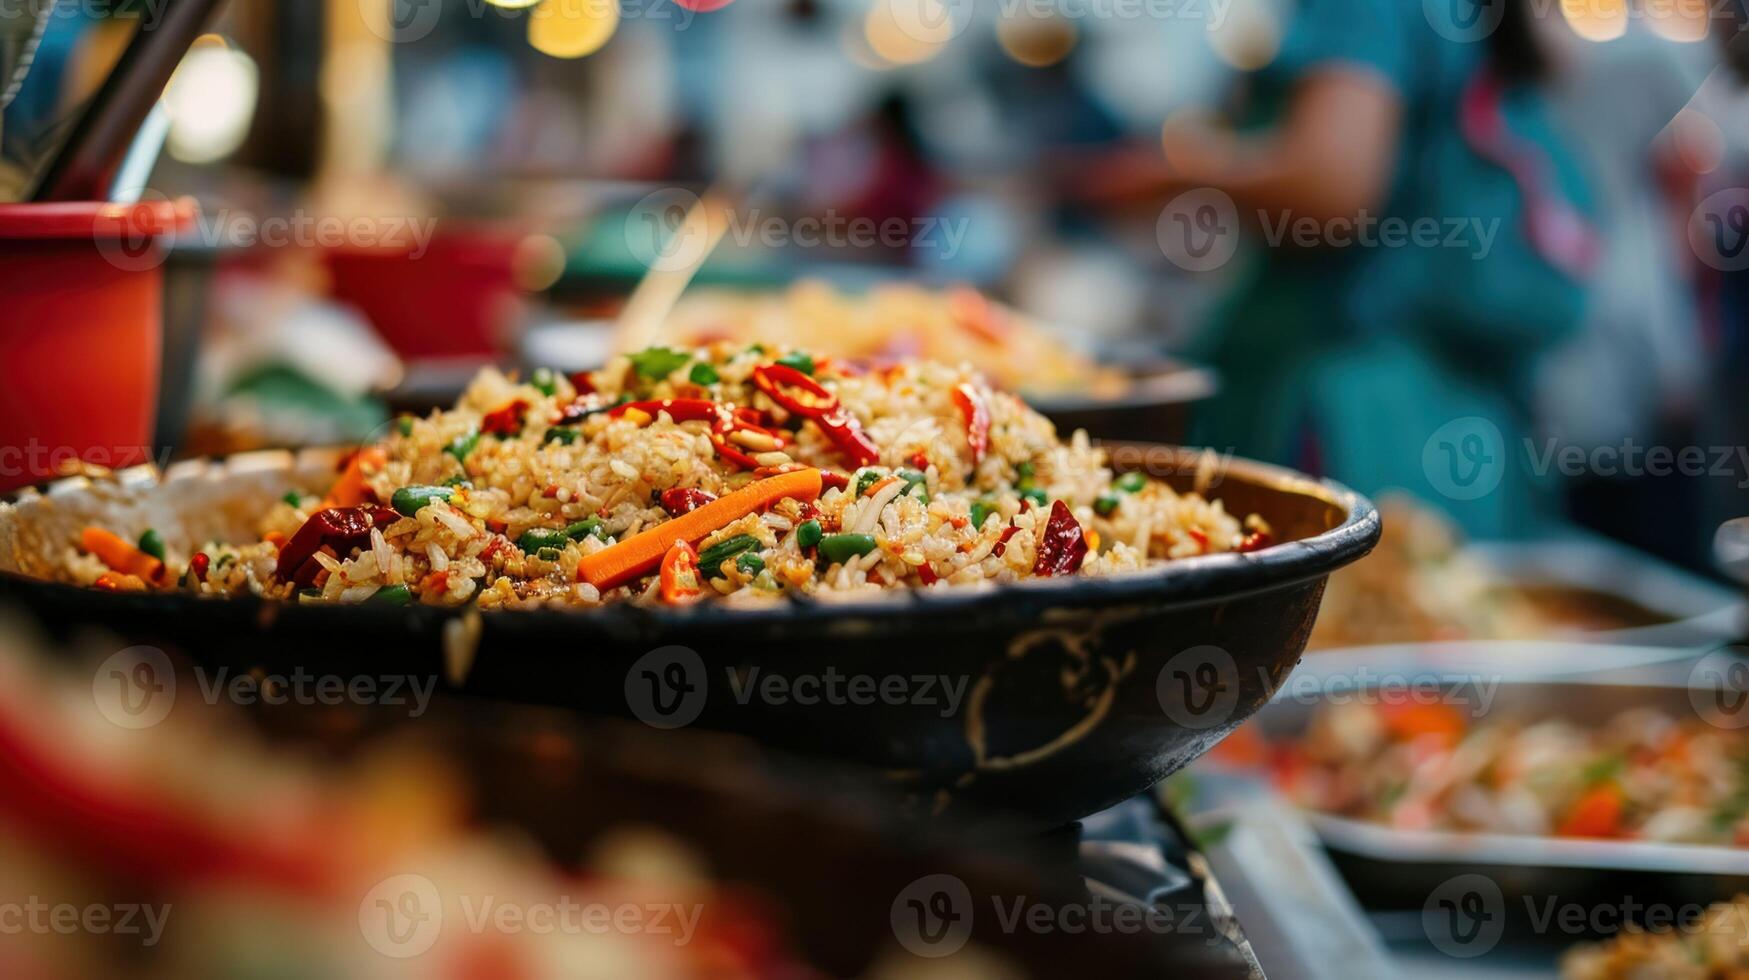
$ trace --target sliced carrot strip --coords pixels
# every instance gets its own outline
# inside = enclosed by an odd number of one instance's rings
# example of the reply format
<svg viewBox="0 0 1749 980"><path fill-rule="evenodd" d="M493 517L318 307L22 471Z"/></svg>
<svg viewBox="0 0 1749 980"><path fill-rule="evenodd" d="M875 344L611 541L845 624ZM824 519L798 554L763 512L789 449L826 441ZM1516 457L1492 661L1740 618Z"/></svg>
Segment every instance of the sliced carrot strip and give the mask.
<svg viewBox="0 0 1749 980"><path fill-rule="evenodd" d="M604 591L645 575L656 569L675 542L682 541L694 546L711 533L745 516L762 510L783 499L810 501L818 498L822 489L822 475L819 469L805 469L781 474L758 481L671 520L651 527L617 544L585 557L578 564L578 578Z"/></svg>
<svg viewBox="0 0 1749 980"><path fill-rule="evenodd" d="M83 529L80 540L81 549L96 556L114 571L123 575L131 575L151 583L162 584L166 571L163 562L139 549L136 545L104 529L94 526Z"/></svg>
<svg viewBox="0 0 1749 980"><path fill-rule="evenodd" d="M320 510L341 507L355 507L372 499L365 482L367 469L373 473L381 469L388 461L386 452L377 446L360 450L349 459L343 471L323 501Z"/></svg>

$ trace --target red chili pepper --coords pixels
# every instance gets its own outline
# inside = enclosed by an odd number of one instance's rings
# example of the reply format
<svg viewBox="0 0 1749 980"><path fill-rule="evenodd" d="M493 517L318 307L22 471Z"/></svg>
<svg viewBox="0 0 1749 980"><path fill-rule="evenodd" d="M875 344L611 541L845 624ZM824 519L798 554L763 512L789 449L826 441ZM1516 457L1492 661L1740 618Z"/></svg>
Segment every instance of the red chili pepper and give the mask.
<svg viewBox="0 0 1749 980"><path fill-rule="evenodd" d="M838 409L840 404L837 396L801 371L783 364L771 364L757 367L752 374L755 385L781 407L804 418L817 419Z"/></svg>
<svg viewBox="0 0 1749 980"><path fill-rule="evenodd" d="M988 449L991 418L988 407L981 393L969 383L961 383L953 390L952 397L964 420L968 443L972 456L974 466L981 463Z"/></svg>
<svg viewBox="0 0 1749 980"><path fill-rule="evenodd" d="M758 462L749 455L730 445L722 435L713 433L710 438L718 456L726 462L739 469L751 470L759 467Z"/></svg>
<svg viewBox="0 0 1749 980"><path fill-rule="evenodd" d="M579 394L591 394L597 390L592 378L592 372L584 371L570 375L569 380Z"/></svg>
<svg viewBox="0 0 1749 980"><path fill-rule="evenodd" d="M926 562L918 567L918 572L920 579L924 585L932 585L939 581L939 576L933 569L931 565Z"/></svg>
<svg viewBox="0 0 1749 980"><path fill-rule="evenodd" d="M854 418L839 409L824 417L814 420L837 449L846 463L852 467L863 467L878 462L880 458L879 449L867 438Z"/></svg>
<svg viewBox="0 0 1749 980"><path fill-rule="evenodd" d="M696 550L684 540L677 540L662 559L659 570L659 593L662 600L670 604L684 604L695 600L701 596L703 591Z"/></svg>
<svg viewBox="0 0 1749 980"><path fill-rule="evenodd" d="M672 516L678 517L716 499L715 495L696 488L675 487L662 491L659 498L662 508Z"/></svg>
<svg viewBox="0 0 1749 980"><path fill-rule="evenodd" d="M299 589L309 587L323 568L312 556L324 546L331 547L338 556L345 556L353 549L368 546L372 528L388 526L401 518L394 510L374 505L353 508L333 508L313 514L281 549L275 574L278 579L292 581Z"/></svg>
<svg viewBox="0 0 1749 980"><path fill-rule="evenodd" d="M913 453L910 459L912 466L919 471L927 471L929 464L928 458L923 452Z"/></svg>
<svg viewBox="0 0 1749 980"><path fill-rule="evenodd" d="M1256 531L1244 537L1238 549L1239 553L1247 553L1257 551L1270 546L1274 543L1274 537L1267 531Z"/></svg>
<svg viewBox="0 0 1749 980"><path fill-rule="evenodd" d="M609 413L612 417L619 417L634 409L653 417L665 412L676 422L697 421L718 421L722 408L716 403L702 399L665 399L633 402L614 407Z"/></svg>
<svg viewBox="0 0 1749 980"><path fill-rule="evenodd" d="M755 385L781 407L794 414L815 421L851 467L867 466L879 460L879 450L863 433L856 419L843 410L836 395L802 372L786 365L773 364L757 367L752 375Z"/></svg>
<svg viewBox="0 0 1749 980"><path fill-rule="evenodd" d="M488 414L483 418L480 429L482 433L501 436L512 436L520 432L523 425L524 414L529 407L529 403L519 399L501 409Z"/></svg>
<svg viewBox="0 0 1749 980"><path fill-rule="evenodd" d="M1199 545L1200 552L1206 554L1209 550L1209 540L1205 532L1195 528L1189 528L1186 532L1189 537Z"/></svg>
<svg viewBox="0 0 1749 980"><path fill-rule="evenodd" d="M1088 552L1088 547L1082 527L1062 500L1056 500L1053 505L1039 549L1033 572L1037 576L1045 577L1072 574L1079 570Z"/></svg>
<svg viewBox="0 0 1749 980"><path fill-rule="evenodd" d="M847 490L850 485L850 479L848 475L832 471L822 470L822 483L824 489L832 489Z"/></svg>
<svg viewBox="0 0 1749 980"><path fill-rule="evenodd" d="M483 563L489 563L493 556L508 544L508 540L500 535L496 535L478 555L479 560Z"/></svg>
<svg viewBox="0 0 1749 980"><path fill-rule="evenodd" d="M998 541L993 547L991 553L993 556L1000 557L1005 554L1006 547L1010 539L1018 532L1019 528L1012 524L1004 530Z"/></svg>
<svg viewBox="0 0 1749 980"><path fill-rule="evenodd" d="M196 553L190 558L189 571L196 580L203 583L207 581L210 567L210 557L204 553Z"/></svg>

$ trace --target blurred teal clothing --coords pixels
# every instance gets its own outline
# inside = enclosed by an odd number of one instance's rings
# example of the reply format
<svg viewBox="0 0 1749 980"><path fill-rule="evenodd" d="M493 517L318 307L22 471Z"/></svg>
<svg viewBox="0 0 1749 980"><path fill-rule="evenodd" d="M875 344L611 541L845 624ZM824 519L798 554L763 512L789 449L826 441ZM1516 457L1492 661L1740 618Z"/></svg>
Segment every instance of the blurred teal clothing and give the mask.
<svg viewBox="0 0 1749 980"><path fill-rule="evenodd" d="M1397 90L1404 110L1394 175L1374 221L1373 243L1298 249L1280 216L1264 216L1265 240L1240 253L1237 286L1219 308L1196 353L1222 372L1223 391L1198 422L1198 442L1313 469L1368 493L1401 488L1448 511L1475 536L1495 537L1528 534L1551 518L1547 475L1537 475L1528 442L1527 378L1537 354L1579 326L1585 292L1581 282L1542 257L1527 234L1525 196L1508 170L1476 153L1460 127L1460 104L1486 65L1488 43L1450 40L1433 29L1423 3L1400 0L1303 0L1278 59L1251 79L1254 123L1277 119L1294 84L1316 69L1347 67L1373 72ZM1589 210L1581 171L1551 124L1534 89L1504 87L1498 109L1506 133L1535 157L1545 188L1578 214ZM1472 439L1445 439L1455 430L1487 433L1486 453ZM1486 467L1487 492L1473 493L1475 467ZM1387 226L1402 234L1386 242Z"/></svg>

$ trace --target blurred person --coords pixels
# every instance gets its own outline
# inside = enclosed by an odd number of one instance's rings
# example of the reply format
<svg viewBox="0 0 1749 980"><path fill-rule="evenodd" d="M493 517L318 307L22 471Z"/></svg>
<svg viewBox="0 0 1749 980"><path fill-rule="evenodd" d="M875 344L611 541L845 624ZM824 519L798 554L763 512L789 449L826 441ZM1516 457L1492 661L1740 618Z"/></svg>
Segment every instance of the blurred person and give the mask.
<svg viewBox="0 0 1749 980"><path fill-rule="evenodd" d="M1244 253L1234 288L1192 351L1222 371L1222 392L1202 417L1200 442L1328 473L1366 492L1399 487L1442 505L1475 536L1530 534L1551 515L1550 497L1524 457L1532 371L1538 354L1578 327L1599 245L1590 225L1587 181L1544 104L1549 65L1525 2L1487 6L1471 0L1307 0L1300 5L1275 57L1244 80L1237 132L1200 119L1173 119L1164 127L1164 161L1123 158L1086 178L1103 197L1132 200L1141 192L1225 194L1267 247ZM1437 242L1385 247L1339 243L1369 222L1372 229L1432 227ZM1307 221L1317 245L1297 247ZM1161 234L1198 231L1173 228L1170 204ZM1503 15L1488 31L1489 12Z"/></svg>

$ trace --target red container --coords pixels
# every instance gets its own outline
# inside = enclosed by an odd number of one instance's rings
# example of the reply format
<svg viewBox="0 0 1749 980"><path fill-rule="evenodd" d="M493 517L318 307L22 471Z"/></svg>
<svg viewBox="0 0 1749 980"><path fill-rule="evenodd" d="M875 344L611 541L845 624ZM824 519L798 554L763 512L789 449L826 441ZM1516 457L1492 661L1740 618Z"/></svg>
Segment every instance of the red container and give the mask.
<svg viewBox="0 0 1749 980"><path fill-rule="evenodd" d="M413 247L342 247L324 252L334 297L359 309L390 347L407 360L492 356L510 348L511 333L521 316L524 296L516 281L515 258L524 235L503 230L445 226L438 231L423 254Z"/></svg>
<svg viewBox="0 0 1749 980"><path fill-rule="evenodd" d="M80 203L0 205L0 492L56 477L76 460L116 468L150 460L160 361L164 238L194 220L191 201L136 204Z"/></svg>

